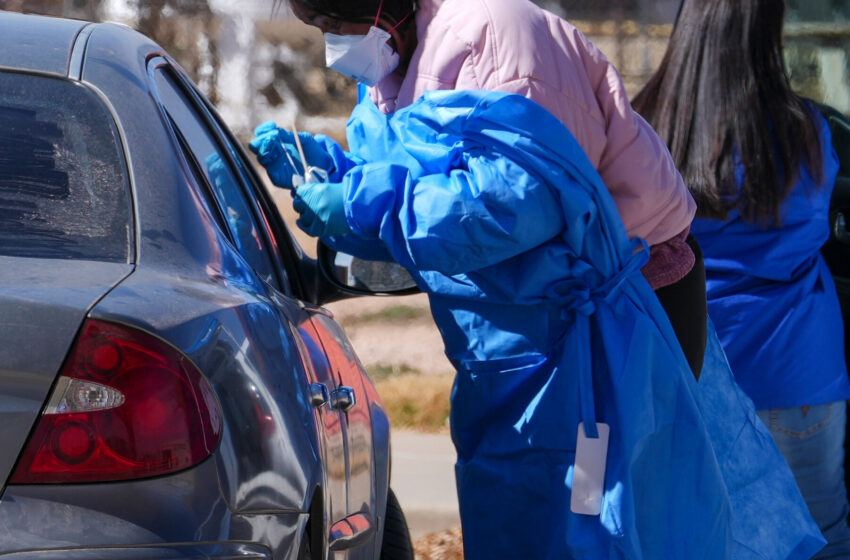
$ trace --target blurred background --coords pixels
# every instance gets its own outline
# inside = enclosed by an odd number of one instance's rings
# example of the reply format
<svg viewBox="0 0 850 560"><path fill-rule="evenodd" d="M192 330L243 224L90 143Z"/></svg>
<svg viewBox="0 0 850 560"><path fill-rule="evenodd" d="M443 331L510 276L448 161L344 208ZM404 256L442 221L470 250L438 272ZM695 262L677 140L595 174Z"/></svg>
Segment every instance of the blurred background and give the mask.
<svg viewBox="0 0 850 560"><path fill-rule="evenodd" d="M254 126L269 118L281 123L297 122L299 129L323 132L344 141L344 122L356 99L352 81L324 68L324 47L320 32L291 17L285 0L276 10L271 0L0 0L1 9L99 21L110 20L124 23L152 37L181 63L240 137L248 139ZM635 94L654 69L663 53L680 0L536 0L539 4L574 23L594 41L619 69L630 92ZM823 100L846 113L850 113L850 90L847 53L850 46L850 3L845 0L789 0L786 35L788 61L795 87L804 95Z"/></svg>

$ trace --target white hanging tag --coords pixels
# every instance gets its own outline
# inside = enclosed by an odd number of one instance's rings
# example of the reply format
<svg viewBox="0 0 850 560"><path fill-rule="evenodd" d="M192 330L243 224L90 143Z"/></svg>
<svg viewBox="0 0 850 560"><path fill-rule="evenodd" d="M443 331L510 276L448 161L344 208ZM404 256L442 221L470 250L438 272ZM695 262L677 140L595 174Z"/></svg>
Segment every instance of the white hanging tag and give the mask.
<svg viewBox="0 0 850 560"><path fill-rule="evenodd" d="M588 515L599 515L601 511L602 498L604 485L610 427L604 423L596 423L599 438L588 438L585 434L583 423L579 423L572 483L570 508L573 513Z"/></svg>

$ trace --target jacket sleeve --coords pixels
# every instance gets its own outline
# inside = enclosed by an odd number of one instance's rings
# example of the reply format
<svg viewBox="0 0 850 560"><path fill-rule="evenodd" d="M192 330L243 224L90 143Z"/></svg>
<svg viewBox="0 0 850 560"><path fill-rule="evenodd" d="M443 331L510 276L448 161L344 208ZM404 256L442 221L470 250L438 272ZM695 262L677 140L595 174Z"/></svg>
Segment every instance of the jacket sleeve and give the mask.
<svg viewBox="0 0 850 560"><path fill-rule="evenodd" d="M572 88L530 75L509 81L487 85L489 89L522 95L540 104L561 120L579 142L605 183L614 200L625 227L631 237L641 237L651 245L660 244L673 238L688 227L696 211L696 206L681 177L665 144L650 125L632 109L625 87L618 72L599 49L577 30L572 38L577 58L572 64L564 63L563 72L578 73L574 81L583 86Z"/></svg>
<svg viewBox="0 0 850 560"><path fill-rule="evenodd" d="M688 227L696 211L696 205L681 177L665 144L651 126L632 109L619 73L594 45L584 38L587 66L599 106L604 116L606 139L598 165L598 170L614 199L624 223L631 236L643 237L652 246L671 239Z"/></svg>
<svg viewBox="0 0 850 560"><path fill-rule="evenodd" d="M346 201L346 216L355 236L366 239L380 239L396 262L415 270L433 270L450 275L463 273L496 263L535 247L559 234L565 226L557 195L550 187L509 159L496 155L475 151L463 155L463 162L447 173L424 174L415 178L406 167L388 163L371 163L353 168L343 179Z"/></svg>

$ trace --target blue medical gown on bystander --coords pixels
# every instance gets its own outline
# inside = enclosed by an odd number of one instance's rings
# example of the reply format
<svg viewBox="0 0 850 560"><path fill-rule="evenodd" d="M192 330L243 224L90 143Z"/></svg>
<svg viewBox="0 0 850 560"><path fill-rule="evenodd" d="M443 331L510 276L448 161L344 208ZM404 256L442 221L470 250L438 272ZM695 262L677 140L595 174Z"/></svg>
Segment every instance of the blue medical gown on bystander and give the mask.
<svg viewBox="0 0 850 560"><path fill-rule="evenodd" d="M430 300L431 310L457 374L452 396L451 428L458 455L456 470L466 559L479 559L805 559L824 545L785 463L746 396L737 388L711 325L705 367L697 384L663 309L639 270L649 254L645 242L629 239L605 185L570 132L542 107L520 96L490 92L428 92L419 101L391 115L382 115L365 95L348 123L349 154L329 143L344 189L350 234L326 240L335 248L366 258L393 260L408 268ZM569 507L579 421L593 438L597 421L611 426L600 515L576 514Z"/></svg>

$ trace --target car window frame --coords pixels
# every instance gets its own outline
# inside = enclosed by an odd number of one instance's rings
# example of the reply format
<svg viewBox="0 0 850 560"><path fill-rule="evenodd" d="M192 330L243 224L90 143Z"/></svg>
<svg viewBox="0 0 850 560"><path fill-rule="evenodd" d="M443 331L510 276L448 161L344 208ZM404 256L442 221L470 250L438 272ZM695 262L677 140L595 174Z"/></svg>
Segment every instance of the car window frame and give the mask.
<svg viewBox="0 0 850 560"><path fill-rule="evenodd" d="M266 188L244 146L233 134L213 105L181 71L177 76L194 95L197 103L204 107L208 119L217 125L215 129L235 150L229 156L239 156L241 165L237 166L245 173L241 174L245 182L241 185L249 190L248 199L256 207L254 211L262 216L260 222L265 230L265 235L273 240L275 259L288 280L290 291L283 291L288 295L297 297L303 300L309 299L298 264L307 260L304 251L292 236L270 194Z"/></svg>
<svg viewBox="0 0 850 560"><path fill-rule="evenodd" d="M236 251L235 242L229 229L225 226L222 210L216 202L202 173L197 169L198 163L186 145L186 141L179 129L173 121L164 106L154 79L153 72L162 61L156 60L162 57L157 56L148 60L147 72L150 85L150 90L158 109L164 126L171 137L174 145L177 150L178 159L184 175L195 179L197 184L192 186L197 186L206 210L209 216L213 220L228 243L232 244Z"/></svg>
<svg viewBox="0 0 850 560"><path fill-rule="evenodd" d="M257 277L281 292L287 294L291 291L287 277L287 271L282 269L276 243L268 239L269 233L263 219L259 217L256 206L250 193L246 193L244 175L233 162L231 153L222 139L218 124L210 121L208 113L203 105L199 104L197 93L176 63L159 53L148 60L148 74L149 86L155 97L162 116L171 132L187 174L196 180L210 213L227 242L244 258ZM241 250L233 232L226 219L219 196L200 167L194 152L178 126L169 113L163 101L156 81L158 72L166 72L165 78L171 80L174 87L178 88L193 114L213 142L217 153L224 158L224 162L233 178L233 183L244 203L253 225L259 236L263 255L269 266L271 277L266 281L265 274L255 269L252 257L247 255Z"/></svg>
<svg viewBox="0 0 850 560"><path fill-rule="evenodd" d="M245 180L228 155L229 148L223 145L217 132L197 105L195 100L179 78L175 66L167 64L156 64L152 72L154 85L160 94L163 108L171 124L183 139L181 145L185 157L194 163L193 168L205 193L218 208L221 219L220 227L227 231L236 250L259 278L278 288L283 284L277 264L272 256L274 250L263 232L254 206L241 183ZM221 173L225 179L222 184L213 184L212 170L205 168L207 161L201 162L195 140L204 142L213 150L207 156L215 156L222 168ZM250 225L247 232L241 230L229 217L231 210L238 211L238 222ZM166 99L161 88L168 88L177 99ZM187 138L187 134L199 134L198 138Z"/></svg>

